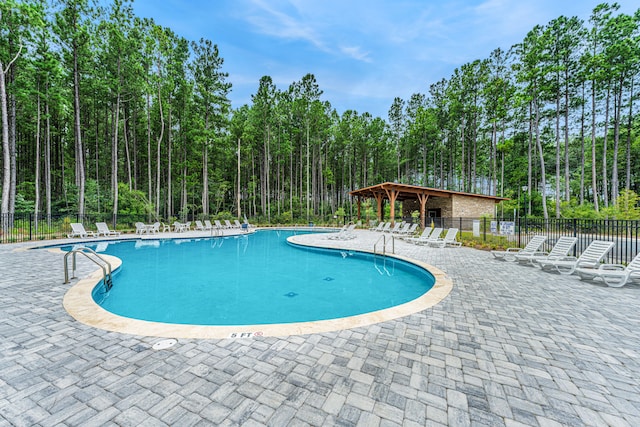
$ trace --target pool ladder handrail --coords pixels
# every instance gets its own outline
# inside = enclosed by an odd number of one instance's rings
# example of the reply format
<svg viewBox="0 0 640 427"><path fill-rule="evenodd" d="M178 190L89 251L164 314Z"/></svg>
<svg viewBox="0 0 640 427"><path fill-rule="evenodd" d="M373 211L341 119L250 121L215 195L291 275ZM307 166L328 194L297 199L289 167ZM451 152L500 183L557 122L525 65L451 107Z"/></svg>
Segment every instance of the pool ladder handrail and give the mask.
<svg viewBox="0 0 640 427"><path fill-rule="evenodd" d="M375 244L373 249L374 255L377 254L377 246L380 242L381 239L383 241L382 248L382 255L386 255L387 241L386 237L388 236L386 234L382 234L377 240ZM391 249L391 253L395 255L395 237L392 235L390 235Z"/></svg>
<svg viewBox="0 0 640 427"><path fill-rule="evenodd" d="M97 265L103 270L103 279L107 292L113 287L112 276L112 266L108 261L93 250L87 247L82 246L67 252L64 257L64 269L65 279L64 284L70 283L68 267L68 257L73 255L72 262L72 278L75 278L76 264L76 254L80 253Z"/></svg>

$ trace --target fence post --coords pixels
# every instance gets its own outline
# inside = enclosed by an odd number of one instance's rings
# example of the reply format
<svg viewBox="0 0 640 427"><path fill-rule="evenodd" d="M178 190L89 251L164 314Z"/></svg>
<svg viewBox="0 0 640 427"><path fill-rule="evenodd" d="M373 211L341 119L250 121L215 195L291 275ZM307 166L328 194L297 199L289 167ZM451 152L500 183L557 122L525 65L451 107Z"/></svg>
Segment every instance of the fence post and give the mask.
<svg viewBox="0 0 640 427"><path fill-rule="evenodd" d="M31 241L33 240L32 231L32 222L33 218L32 217L32 213L29 213L29 241Z"/></svg>
<svg viewBox="0 0 640 427"><path fill-rule="evenodd" d="M485 216L483 219L483 239L486 243L486 232L487 228L486 223L487 219Z"/></svg>

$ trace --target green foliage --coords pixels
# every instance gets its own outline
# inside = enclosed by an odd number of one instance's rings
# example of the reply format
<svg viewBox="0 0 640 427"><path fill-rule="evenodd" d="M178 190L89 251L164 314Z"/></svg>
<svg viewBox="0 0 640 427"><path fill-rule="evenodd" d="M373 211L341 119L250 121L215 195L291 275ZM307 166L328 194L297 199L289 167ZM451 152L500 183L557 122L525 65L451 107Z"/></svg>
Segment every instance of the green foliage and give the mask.
<svg viewBox="0 0 640 427"><path fill-rule="evenodd" d="M120 183L118 185L119 198L118 209L120 214L135 215L148 215L154 212L154 207L147 199L144 193L138 190L130 190L126 184Z"/></svg>
<svg viewBox="0 0 640 427"><path fill-rule="evenodd" d="M250 104L231 111L223 54L212 40L187 41L172 29L135 16L129 1L110 1L97 5L85 0L68 0L58 3L8 0L0 3L0 61L7 65L23 42L24 48L13 66L7 94L14 97L18 140L16 210L32 210L36 180L45 184L44 161L40 165L40 176L36 177L34 158L45 159L45 135L50 145L52 204L54 213L73 213L83 204L87 212L110 213L113 202L112 177L118 183L119 213L203 218L212 213L233 214L239 197L241 212L267 222L332 221L336 208L346 219L355 212L347 191L389 181L510 197L497 211L508 217L531 206L530 216L544 216L547 201L552 209L561 198L573 199L560 205L562 217L591 218L637 218L637 201L622 191L615 206L597 210L596 203L606 204L602 194L594 199L594 191L640 187L640 143L636 93L637 71L640 60L640 15L620 13L618 4L596 6L587 24L575 18L560 17L531 29L520 43L505 51L496 48L488 57L460 65L452 74L431 85L427 94L413 93L408 101L394 96L386 120L366 112L334 110L312 73L281 89L269 75L260 78ZM601 116L608 106L610 112L607 137L609 152L604 151L604 125L590 119ZM85 195L79 199L77 159L84 162ZM367 201L361 209L365 219L376 218L376 202ZM542 198L542 187L557 189L557 202ZM84 143L80 158L75 144L77 124ZM594 148L596 176L591 176L590 148ZM532 183L531 197L519 191L524 183ZM562 194L564 180L570 181L569 196ZM37 157L35 143L38 126L41 146ZM627 162L631 165L630 183L623 172ZM73 82L74 73L80 80L76 99ZM628 138L631 143L628 158L622 148ZM616 155L618 176L610 176ZM581 193L586 198L581 207L576 200ZM389 204L385 203L385 219L390 217ZM564 141L564 127L572 132ZM566 110L571 123L563 123ZM559 178L548 176L561 170ZM611 182L602 186L604 175Z"/></svg>
<svg viewBox="0 0 640 427"><path fill-rule="evenodd" d="M573 199L569 202L562 202L561 207L561 213L562 217L566 218L587 219L600 219L600 214L595 211L593 204L586 203L581 205L579 205L576 199Z"/></svg>
<svg viewBox="0 0 640 427"><path fill-rule="evenodd" d="M616 219L625 220L636 220L640 219L640 210L639 203L640 197L636 193L631 190L622 190L616 200Z"/></svg>

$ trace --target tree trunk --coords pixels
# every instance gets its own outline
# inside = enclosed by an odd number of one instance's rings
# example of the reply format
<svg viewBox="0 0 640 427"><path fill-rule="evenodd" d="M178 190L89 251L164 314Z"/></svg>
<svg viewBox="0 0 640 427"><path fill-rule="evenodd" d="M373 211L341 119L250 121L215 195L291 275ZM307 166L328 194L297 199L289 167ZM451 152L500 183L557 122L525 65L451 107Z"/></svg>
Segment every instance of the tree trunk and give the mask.
<svg viewBox="0 0 640 427"><path fill-rule="evenodd" d="M560 152L560 100L558 96L556 96L555 138L556 142L556 166L555 170L556 174L555 197L555 215L558 220L560 217L560 176L561 166L560 161L561 157Z"/></svg>
<svg viewBox="0 0 640 427"><path fill-rule="evenodd" d="M592 191L594 207L595 211L599 212L598 194L597 183L597 169L596 146L596 120L597 116L596 111L596 83L594 78L592 81L591 105L592 109L591 126L591 140L592 184Z"/></svg>
<svg viewBox="0 0 640 427"><path fill-rule="evenodd" d="M0 60L0 100L2 127L3 177L1 206L0 213L2 224L2 229L5 234L8 230L9 204L9 195L11 174L10 163L9 138L9 129L7 105L7 99L5 81L5 71L2 63Z"/></svg>
<svg viewBox="0 0 640 427"><path fill-rule="evenodd" d="M608 146L607 148L608 139L609 117L610 99L610 95L611 89L608 87L605 105L604 130L603 135L603 148L602 163L603 167L602 172L602 192L603 202L605 207L609 206L609 193L607 172L608 168L607 162Z"/></svg>
<svg viewBox="0 0 640 427"><path fill-rule="evenodd" d="M111 181L113 200L113 211L112 209L113 222L115 223L117 217L118 211L118 162L119 164L118 152L119 119L120 105L120 92L118 88L116 100L113 125L112 146L112 154Z"/></svg>
<svg viewBox="0 0 640 427"><path fill-rule="evenodd" d="M80 111L80 96L79 92L80 74L78 63L78 50L76 41L74 39L73 48L73 67L74 89L74 114L75 128L76 176L78 187L78 215L83 216L85 212L84 200L85 186L84 151L82 141L82 135Z"/></svg>
<svg viewBox="0 0 640 427"><path fill-rule="evenodd" d="M619 191L618 168L619 141L620 133L620 123L622 111L623 81L623 77L621 77L619 81L619 86L614 96L614 141L612 165L611 178L611 196L612 204L615 205Z"/></svg>
<svg viewBox="0 0 640 427"><path fill-rule="evenodd" d="M580 183L579 204L581 207L584 203L585 193L585 156L586 152L585 147L585 131L584 133L585 125L585 84L583 81L582 86L582 100L581 105L580 128L581 154L580 157Z"/></svg>
<svg viewBox="0 0 640 427"><path fill-rule="evenodd" d="M45 190L46 206L47 224L49 225L51 217L51 168L51 129L50 118L49 103L48 84L46 89L47 99L45 103L46 126L45 139Z"/></svg>
<svg viewBox="0 0 640 427"><path fill-rule="evenodd" d="M627 130L626 151L626 172L625 189L629 190L631 186L631 142L633 118L633 112L634 76L632 76L631 79L629 99L629 109Z"/></svg>
<svg viewBox="0 0 640 427"><path fill-rule="evenodd" d="M37 87L36 125L35 170L35 175L34 179L35 189L34 218L34 222L36 233L38 230L38 218L40 202L40 184L41 164L40 160L41 156L40 154L41 148L41 110L40 87L40 83L38 80Z"/></svg>
<svg viewBox="0 0 640 427"><path fill-rule="evenodd" d="M537 98L534 99L535 119L535 131L536 145L538 149L540 161L541 177L541 191L542 199L543 215L545 220L549 219L548 218L548 213L546 199L546 175L545 166L544 155L541 143L540 132L539 107L537 103Z"/></svg>
<svg viewBox="0 0 640 427"><path fill-rule="evenodd" d="M126 111L127 113L126 107L123 111L123 134L125 149L125 158L127 170L127 174L128 186L130 192L133 188L132 183L132 179L131 158L129 146L129 141L127 123L127 116Z"/></svg>
<svg viewBox="0 0 640 427"><path fill-rule="evenodd" d="M160 196L161 170L161 145L164 134L164 127L165 125L164 120L162 103L161 84L162 83L161 68L159 61L158 62L158 69L157 73L158 79L158 83L157 87L158 93L158 104L160 120L160 133L157 140L156 165L156 218L159 218Z"/></svg>

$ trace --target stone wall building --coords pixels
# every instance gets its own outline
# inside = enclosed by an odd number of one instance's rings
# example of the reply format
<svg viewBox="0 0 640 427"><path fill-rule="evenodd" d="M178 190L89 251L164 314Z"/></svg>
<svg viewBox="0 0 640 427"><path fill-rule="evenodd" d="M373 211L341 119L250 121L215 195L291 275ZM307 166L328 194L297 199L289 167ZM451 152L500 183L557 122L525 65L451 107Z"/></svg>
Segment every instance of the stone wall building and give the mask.
<svg viewBox="0 0 640 427"><path fill-rule="evenodd" d="M364 199L371 198L376 200L377 206L378 220L382 222L383 205L386 201L391 204L391 222L395 222L395 202L402 202L402 218L411 218L413 212L418 211L421 221L421 227L425 226L427 218L478 218L482 216L494 216L496 204L507 198L436 189L432 188L387 182L358 190L350 191L351 195L356 198L358 207L358 218L361 219L361 204Z"/></svg>

